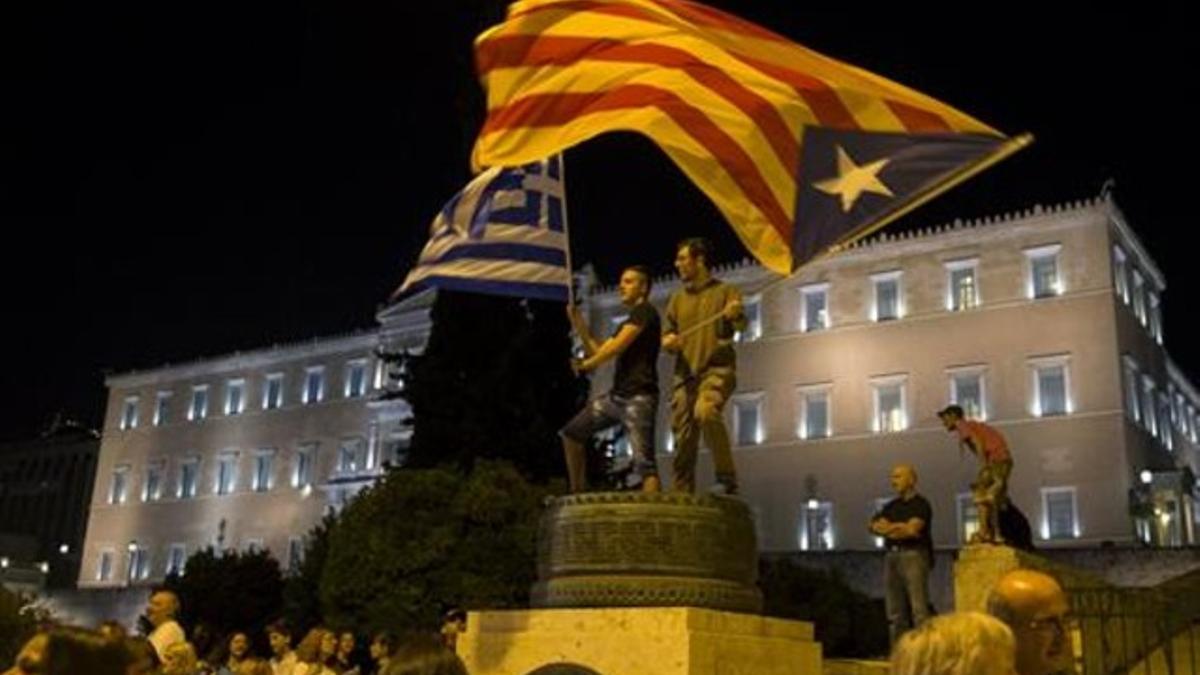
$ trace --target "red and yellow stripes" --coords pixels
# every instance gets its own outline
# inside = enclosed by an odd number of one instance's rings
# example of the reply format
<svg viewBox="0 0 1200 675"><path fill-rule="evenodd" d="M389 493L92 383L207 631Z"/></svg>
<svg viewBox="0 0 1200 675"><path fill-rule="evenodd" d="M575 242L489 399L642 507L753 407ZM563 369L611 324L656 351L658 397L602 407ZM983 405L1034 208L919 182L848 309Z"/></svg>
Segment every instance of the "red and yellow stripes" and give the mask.
<svg viewBox="0 0 1200 675"><path fill-rule="evenodd" d="M620 130L637 131L651 138L715 203L753 254L766 266L781 273L790 273L796 182L803 126L902 132L973 132L1000 136L998 132L933 99L872 74L822 56L751 23L698 4L676 0L525 0L511 4L506 22L485 32L476 41L477 68L488 94L488 116L472 155L476 167L524 164L550 155L602 133Z"/></svg>

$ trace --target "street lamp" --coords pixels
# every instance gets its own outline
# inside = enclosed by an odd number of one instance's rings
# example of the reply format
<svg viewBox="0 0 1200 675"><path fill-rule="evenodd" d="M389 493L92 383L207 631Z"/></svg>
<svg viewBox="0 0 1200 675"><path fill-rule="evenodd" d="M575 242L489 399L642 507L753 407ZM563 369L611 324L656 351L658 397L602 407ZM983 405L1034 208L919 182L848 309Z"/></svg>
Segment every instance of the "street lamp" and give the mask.
<svg viewBox="0 0 1200 675"><path fill-rule="evenodd" d="M70 552L70 548L68 544L64 543L59 546L59 554L65 555Z"/></svg>
<svg viewBox="0 0 1200 675"><path fill-rule="evenodd" d="M1149 486L1153 479L1153 475L1151 471L1147 469L1141 471L1139 476L1142 483Z"/></svg>

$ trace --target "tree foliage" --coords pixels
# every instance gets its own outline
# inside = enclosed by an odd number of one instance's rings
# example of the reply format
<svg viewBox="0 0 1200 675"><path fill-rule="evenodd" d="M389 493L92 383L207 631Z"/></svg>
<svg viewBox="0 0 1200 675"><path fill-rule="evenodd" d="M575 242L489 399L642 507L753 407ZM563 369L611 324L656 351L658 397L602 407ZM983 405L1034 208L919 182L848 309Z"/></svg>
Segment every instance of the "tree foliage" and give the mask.
<svg viewBox="0 0 1200 675"><path fill-rule="evenodd" d="M481 460L467 476L447 468L394 470L347 505L328 534L328 547L320 577L319 600L324 621L365 633L381 629L424 629L437 627L441 613L449 606L496 609L525 606L535 576L536 530L546 490L525 480L511 464Z"/></svg>

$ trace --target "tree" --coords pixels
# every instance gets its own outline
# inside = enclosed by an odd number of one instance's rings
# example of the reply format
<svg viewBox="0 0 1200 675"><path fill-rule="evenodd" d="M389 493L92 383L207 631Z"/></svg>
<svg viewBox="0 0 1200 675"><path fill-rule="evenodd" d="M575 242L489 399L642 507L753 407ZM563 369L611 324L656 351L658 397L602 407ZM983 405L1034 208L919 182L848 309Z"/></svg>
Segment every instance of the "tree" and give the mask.
<svg viewBox="0 0 1200 675"><path fill-rule="evenodd" d="M573 376L569 366L570 346L562 303L501 298L440 290L432 311L433 327L423 356L407 358L409 374L402 395L412 407L415 427L407 465L422 469L450 463L468 472L476 459L506 459L535 481L564 475L557 431L586 399L586 382Z"/></svg>
<svg viewBox="0 0 1200 675"><path fill-rule="evenodd" d="M239 552L234 550L217 552L210 546L188 557L183 575L169 575L163 586L179 595L181 606L179 620L192 636L197 628L203 626L209 636L219 642L236 631L246 632L255 643L264 643L263 630L268 622L278 617L282 608L283 581L278 562L266 551ZM197 645L199 651L204 645Z"/></svg>
<svg viewBox="0 0 1200 675"><path fill-rule="evenodd" d="M381 629L427 629L436 627L443 610L450 606L494 609L525 606L535 577L536 531L546 489L527 482L510 463L480 460L466 477L448 468L394 470L347 505L329 532L328 549L320 579L320 603L324 621L366 634Z"/></svg>
<svg viewBox="0 0 1200 675"><path fill-rule="evenodd" d="M318 590L328 551L330 534L337 521L336 515L329 513L306 535L304 555L296 571L285 580L283 595L283 615L294 632L294 639L299 640L303 631L320 623L321 617L320 603Z"/></svg>
<svg viewBox="0 0 1200 675"><path fill-rule="evenodd" d="M13 592L0 584L0 664L11 664L22 647L37 630L39 626L49 622L52 618L46 610L30 602L30 598Z"/></svg>

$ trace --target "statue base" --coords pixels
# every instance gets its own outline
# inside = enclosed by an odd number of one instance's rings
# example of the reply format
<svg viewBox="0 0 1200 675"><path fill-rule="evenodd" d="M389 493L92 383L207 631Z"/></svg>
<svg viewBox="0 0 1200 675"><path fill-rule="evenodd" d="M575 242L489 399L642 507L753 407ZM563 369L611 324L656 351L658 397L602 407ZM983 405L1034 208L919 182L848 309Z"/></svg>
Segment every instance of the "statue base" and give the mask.
<svg viewBox="0 0 1200 675"><path fill-rule="evenodd" d="M819 675L822 671L821 646L813 640L812 623L690 607L638 607L634 608L548 609L470 612L466 632L460 634L457 649L471 675L699 675Z"/></svg>

